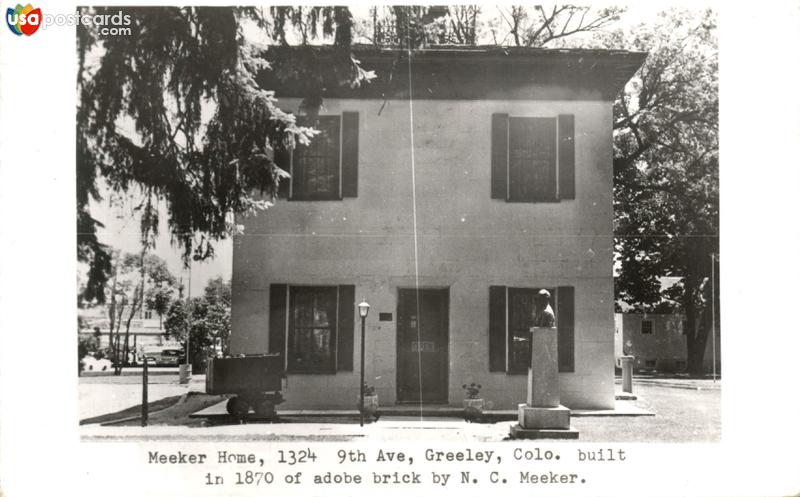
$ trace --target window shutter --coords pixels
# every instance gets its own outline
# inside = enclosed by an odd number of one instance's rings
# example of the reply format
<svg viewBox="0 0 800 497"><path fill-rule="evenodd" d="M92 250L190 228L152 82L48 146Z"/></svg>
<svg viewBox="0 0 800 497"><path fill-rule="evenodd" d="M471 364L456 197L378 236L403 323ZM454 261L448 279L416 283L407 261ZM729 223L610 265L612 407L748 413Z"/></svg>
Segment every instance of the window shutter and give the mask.
<svg viewBox="0 0 800 497"><path fill-rule="evenodd" d="M564 199L575 199L575 146L574 115L558 115L559 157L559 198Z"/></svg>
<svg viewBox="0 0 800 497"><path fill-rule="evenodd" d="M269 353L278 353L285 357L286 351L285 343L286 327L287 305L287 284L270 284L269 313L268 349Z"/></svg>
<svg viewBox="0 0 800 497"><path fill-rule="evenodd" d="M491 137L491 198L496 199L507 199L508 150L508 114L492 114Z"/></svg>
<svg viewBox="0 0 800 497"><path fill-rule="evenodd" d="M489 372L506 371L506 287L502 286L490 286L489 293Z"/></svg>
<svg viewBox="0 0 800 497"><path fill-rule="evenodd" d="M339 288L339 301L337 331L337 371L353 371L354 328L355 300L355 285L341 285Z"/></svg>
<svg viewBox="0 0 800 497"><path fill-rule="evenodd" d="M563 286L557 288L557 296L558 358L559 372L575 372L574 358L574 287L568 286Z"/></svg>
<svg viewBox="0 0 800 497"><path fill-rule="evenodd" d="M358 183L358 139L359 127L358 118L359 116L357 112L344 112L342 116L342 159L341 170L342 176L341 197L357 197Z"/></svg>
<svg viewBox="0 0 800 497"><path fill-rule="evenodd" d="M291 153L282 147L282 146L275 150L275 156L274 160L277 165L286 172L290 172L291 168ZM278 191L278 198L289 198L290 186L291 178L285 178L280 180Z"/></svg>

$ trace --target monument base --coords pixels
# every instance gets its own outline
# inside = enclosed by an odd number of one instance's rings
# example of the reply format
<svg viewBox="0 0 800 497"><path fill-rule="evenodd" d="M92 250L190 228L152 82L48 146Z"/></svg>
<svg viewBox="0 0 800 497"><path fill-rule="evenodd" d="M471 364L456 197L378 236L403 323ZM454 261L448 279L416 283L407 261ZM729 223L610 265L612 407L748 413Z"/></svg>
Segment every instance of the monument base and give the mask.
<svg viewBox="0 0 800 497"><path fill-rule="evenodd" d="M555 407L531 407L526 404L519 404L518 409L518 421L520 426L527 429L568 429L570 426L570 410L562 405Z"/></svg>
<svg viewBox="0 0 800 497"><path fill-rule="evenodd" d="M516 439L579 439L579 431L571 428L565 429L527 429L522 427L518 424L511 426L510 433L511 438Z"/></svg>
<svg viewBox="0 0 800 497"><path fill-rule="evenodd" d="M579 432L570 428L570 410L564 406L550 407L533 407L520 403L518 413L518 424L512 426L510 435L514 438L541 439L548 438L577 439Z"/></svg>

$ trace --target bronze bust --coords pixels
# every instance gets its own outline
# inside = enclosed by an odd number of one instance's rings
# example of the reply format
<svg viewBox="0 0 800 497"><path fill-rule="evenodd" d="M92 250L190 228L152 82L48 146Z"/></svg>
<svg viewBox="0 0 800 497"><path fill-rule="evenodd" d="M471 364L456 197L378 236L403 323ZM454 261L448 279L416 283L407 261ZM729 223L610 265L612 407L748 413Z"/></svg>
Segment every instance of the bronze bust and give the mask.
<svg viewBox="0 0 800 497"><path fill-rule="evenodd" d="M552 308L549 303L550 293L546 290L542 288L534 298L534 310L533 327L555 327L555 316Z"/></svg>

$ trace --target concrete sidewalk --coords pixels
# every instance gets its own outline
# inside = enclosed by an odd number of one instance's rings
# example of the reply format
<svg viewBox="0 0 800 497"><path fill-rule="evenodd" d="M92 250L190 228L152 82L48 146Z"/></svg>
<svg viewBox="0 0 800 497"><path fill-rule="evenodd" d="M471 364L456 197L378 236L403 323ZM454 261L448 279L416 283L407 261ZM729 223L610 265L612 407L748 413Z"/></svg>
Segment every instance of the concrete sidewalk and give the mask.
<svg viewBox="0 0 800 497"><path fill-rule="evenodd" d="M281 441L354 441L366 439L381 441L386 440L441 441L498 441L505 440L514 421L507 420L483 423L468 423L460 418L427 415L420 417L383 414L379 421L359 427L359 419L355 410L338 413L329 412L323 417L318 417L319 412L279 411L282 417L280 422L270 423L254 421L239 423L229 417L189 418L187 412L185 422L144 427L134 426L101 426L96 424L79 426L79 432L83 441L254 441L258 440ZM721 434L720 390L694 390L642 384L633 388L639 397L637 401L617 401L618 412L630 407L655 415L606 415L609 411L575 411L571 421L572 427L580 431L579 442L659 442L682 443L719 442ZM206 414L224 413L224 403L216 402ZM175 385L175 389L187 387Z"/></svg>
<svg viewBox="0 0 800 497"><path fill-rule="evenodd" d="M144 441L148 440L205 442L216 441L234 442L239 441L348 441L364 440L378 442L385 441L421 441L419 440L466 442L500 441L506 438L513 422L486 423L468 423L462 420L444 419L430 419L420 420L412 418L383 419L360 427L356 418L347 422L327 423L260 423L230 424L197 428L182 426L157 426L139 427L135 426L107 427L96 425L80 426L79 431L83 441Z"/></svg>
<svg viewBox="0 0 800 497"><path fill-rule="evenodd" d="M643 385L650 385L671 388L677 388L695 390L719 390L722 388L721 383L721 379L714 380L710 379L680 378L664 378L644 376L633 376L633 382L634 386L638 384ZM619 385L623 384L621 378L615 378L615 384Z"/></svg>
<svg viewBox="0 0 800 497"><path fill-rule="evenodd" d="M389 418L410 419L446 419L451 420L463 418L464 409L460 407L442 406L428 406L421 409L416 406L379 406L379 412L382 420ZM637 406L633 402L625 401L616 401L614 410L571 410L571 417L602 416L652 416L652 413ZM295 418L306 418L311 422L316 418L359 418L358 410L315 410L311 409L301 410L283 410L279 408L277 412L280 417ZM189 417L213 419L221 421L232 419L225 407L227 400L194 413ZM484 410L484 419L491 422L516 420L518 415L517 410Z"/></svg>

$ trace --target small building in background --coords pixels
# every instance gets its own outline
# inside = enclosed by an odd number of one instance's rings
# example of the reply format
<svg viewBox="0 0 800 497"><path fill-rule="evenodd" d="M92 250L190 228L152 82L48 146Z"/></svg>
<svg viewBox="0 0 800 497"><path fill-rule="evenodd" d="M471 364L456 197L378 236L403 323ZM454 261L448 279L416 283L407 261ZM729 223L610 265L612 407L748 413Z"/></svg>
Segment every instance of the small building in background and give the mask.
<svg viewBox="0 0 800 497"><path fill-rule="evenodd" d="M153 311L145 310L140 312L131 320L129 332L129 347L133 350L138 350L146 346L151 347L155 346L162 347L171 345L166 336L159 316ZM108 307L102 305L89 308L78 308L78 316L82 318L83 326L79 331L79 336L95 336L99 334L99 347L103 349L111 346L110 320L108 316ZM125 335L128 312L125 312L120 328L120 335L123 341ZM115 331L117 324L115 322Z"/></svg>
<svg viewBox="0 0 800 497"><path fill-rule="evenodd" d="M614 349L618 368L620 355L630 355L635 357L633 367L635 373L681 373L687 370L687 350L685 330L686 320L682 314L668 314L624 312L615 314L615 330ZM714 342L709 335L704 358L704 369L708 374L714 370L713 359L716 354L716 372L720 373L720 343L718 335ZM716 351L712 350L716 343Z"/></svg>

